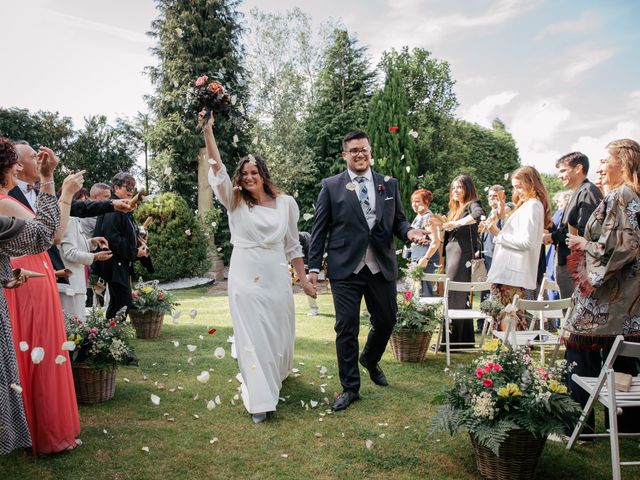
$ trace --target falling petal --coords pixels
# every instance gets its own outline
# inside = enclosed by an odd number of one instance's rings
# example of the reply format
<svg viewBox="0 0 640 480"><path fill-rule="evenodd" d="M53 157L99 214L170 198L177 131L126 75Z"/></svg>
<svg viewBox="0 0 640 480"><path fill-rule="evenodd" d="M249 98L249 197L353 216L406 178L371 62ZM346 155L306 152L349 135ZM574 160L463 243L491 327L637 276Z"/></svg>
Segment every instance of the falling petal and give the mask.
<svg viewBox="0 0 640 480"><path fill-rule="evenodd" d="M384 177L384 181L387 182L391 179L391 177L387 175L387 176Z"/></svg>
<svg viewBox="0 0 640 480"><path fill-rule="evenodd" d="M372 440L368 439L367 439L365 443L367 449L372 449L372 448L374 444Z"/></svg>
<svg viewBox="0 0 640 480"><path fill-rule="evenodd" d="M74 351L76 347L76 345L74 341L66 341L62 344L61 349L64 351Z"/></svg>
<svg viewBox="0 0 640 480"><path fill-rule="evenodd" d="M465 263L465 267L468 268L470 268L472 264L470 263L472 262L468 261Z"/></svg>
<svg viewBox="0 0 640 480"><path fill-rule="evenodd" d="M123 380L125 383L130 383L130 379L129 379L126 377L124 377Z"/></svg>
<svg viewBox="0 0 640 480"><path fill-rule="evenodd" d="M480 218L481 222L482 221L486 220L486 216L485 215L481 215Z"/></svg>
<svg viewBox="0 0 640 480"><path fill-rule="evenodd" d="M241 373L238 373L235 377L236 380L241 383L244 383L244 381Z"/></svg>
<svg viewBox="0 0 640 480"><path fill-rule="evenodd" d="M373 165L375 164L375 161L373 157L371 158L370 159L370 164Z"/></svg>
<svg viewBox="0 0 640 480"><path fill-rule="evenodd" d="M216 407L216 403L212 400L209 400L207 403L207 408L210 412L212 410Z"/></svg>
<svg viewBox="0 0 640 480"><path fill-rule="evenodd" d="M509 178L509 173L505 173L504 176L504 180L508 180Z"/></svg>
<svg viewBox="0 0 640 480"><path fill-rule="evenodd" d="M103 429L103 432L105 435L109 433L108 432L106 429Z"/></svg>
<svg viewBox="0 0 640 480"><path fill-rule="evenodd" d="M252 140L252 145L257 145L258 141L258 137L254 137Z"/></svg>
<svg viewBox="0 0 640 480"><path fill-rule="evenodd" d="M189 352L194 352L197 348L197 346L193 345L189 345L191 344L187 345L187 348Z"/></svg>
<svg viewBox="0 0 640 480"><path fill-rule="evenodd" d="M208 382L210 377L210 375L208 371L202 371L200 375L197 376L197 380L201 383L204 384Z"/></svg>
<svg viewBox="0 0 640 480"><path fill-rule="evenodd" d="M225 352L224 348L220 347L217 347L214 352L214 356L218 359L223 359L225 356Z"/></svg>
<svg viewBox="0 0 640 480"><path fill-rule="evenodd" d="M198 419L200 418L198 414L193 414L194 419Z"/></svg>
<svg viewBox="0 0 640 480"><path fill-rule="evenodd" d="M191 236L191 231L192 230L188 229L184 231L185 235L190 236Z"/></svg>
<svg viewBox="0 0 640 480"><path fill-rule="evenodd" d="M397 255L401 255L403 251L402 249L398 249L400 250L396 250L395 253Z"/></svg>
<svg viewBox="0 0 640 480"><path fill-rule="evenodd" d="M159 405L161 400L160 397L154 394L151 394L150 398L153 404L157 406L158 405Z"/></svg>
<svg viewBox="0 0 640 480"><path fill-rule="evenodd" d="M409 131L409 135L413 137L414 139L418 137L418 135L419 135L417 131L412 129L412 130Z"/></svg>
<svg viewBox="0 0 640 480"><path fill-rule="evenodd" d="M63 355L57 355L55 359L55 363L59 365L64 364L67 360L67 358Z"/></svg>
<svg viewBox="0 0 640 480"><path fill-rule="evenodd" d="M24 352L28 350L29 348L29 346L27 342L25 341L21 341L19 345L19 347L20 351ZM74 347L75 345L75 343L73 342L70 343L74 343Z"/></svg>
<svg viewBox="0 0 640 480"><path fill-rule="evenodd" d="M209 330L208 333L208 334L212 335L215 334L216 330L217 329L213 328Z"/></svg>
<svg viewBox="0 0 640 480"><path fill-rule="evenodd" d="M38 364L43 360L45 353L44 349L41 347L36 347L32 349L31 354L32 361L34 364Z"/></svg>
<svg viewBox="0 0 640 480"><path fill-rule="evenodd" d="M239 140L238 136L236 135L238 134L234 134L233 139L234 140L232 140L234 144L237 144Z"/></svg>
<svg viewBox="0 0 640 480"><path fill-rule="evenodd" d="M19 394L21 394L23 390L21 386L15 383L12 383L10 386L13 390Z"/></svg>
<svg viewBox="0 0 640 480"><path fill-rule="evenodd" d="M202 335L200 335L197 337L201 340L205 339L204 338Z"/></svg>
<svg viewBox="0 0 640 480"><path fill-rule="evenodd" d="M314 215L311 213L306 213L304 214L303 215L303 220L307 221L313 218Z"/></svg>
<svg viewBox="0 0 640 480"><path fill-rule="evenodd" d="M208 164L212 165L216 165L217 163L217 161L215 159L211 158L208 159Z"/></svg>
<svg viewBox="0 0 640 480"><path fill-rule="evenodd" d="M406 166L406 168L405 168L408 174L409 173L410 173L411 168L409 167L411 166Z"/></svg>
<svg viewBox="0 0 640 480"><path fill-rule="evenodd" d="M236 95L232 95L230 98L231 105L235 105L237 101L237 97ZM236 139L235 141L237 142L237 137L235 137Z"/></svg>
<svg viewBox="0 0 640 480"><path fill-rule="evenodd" d="M164 173L166 176L170 176L172 172L172 168L169 166L168 166L164 169Z"/></svg>
<svg viewBox="0 0 640 480"><path fill-rule="evenodd" d="M405 157L404 153L403 156L402 154L400 160L403 160Z"/></svg>
<svg viewBox="0 0 640 480"><path fill-rule="evenodd" d="M192 319L196 319L195 318L197 315L197 310L195 308L190 310L189 314Z"/></svg>

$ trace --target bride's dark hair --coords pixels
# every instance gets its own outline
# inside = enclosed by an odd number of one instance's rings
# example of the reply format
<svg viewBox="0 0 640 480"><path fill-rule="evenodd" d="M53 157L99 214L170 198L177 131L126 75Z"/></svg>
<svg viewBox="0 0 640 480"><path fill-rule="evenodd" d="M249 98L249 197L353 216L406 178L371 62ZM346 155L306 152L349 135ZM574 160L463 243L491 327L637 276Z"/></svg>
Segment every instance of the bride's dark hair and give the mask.
<svg viewBox="0 0 640 480"><path fill-rule="evenodd" d="M249 207L253 207L256 203L256 199L242 187L242 170L247 163L251 163L255 165L258 170L259 174L262 179L265 193L274 198L282 193L280 189L275 185L271 177L264 158L259 155L248 155L240 159L232 178L232 182L234 189L234 195L232 204L232 208L236 208L243 199Z"/></svg>

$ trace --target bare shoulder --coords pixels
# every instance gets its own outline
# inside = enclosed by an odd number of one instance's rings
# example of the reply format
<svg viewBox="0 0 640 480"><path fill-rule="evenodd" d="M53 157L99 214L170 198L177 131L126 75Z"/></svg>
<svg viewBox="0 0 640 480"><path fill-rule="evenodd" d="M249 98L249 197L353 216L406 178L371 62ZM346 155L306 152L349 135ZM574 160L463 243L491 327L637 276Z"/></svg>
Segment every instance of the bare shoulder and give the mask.
<svg viewBox="0 0 640 480"><path fill-rule="evenodd" d="M16 201L11 198L3 197L5 198L0 198L0 215L14 217L29 220L34 218L34 215Z"/></svg>

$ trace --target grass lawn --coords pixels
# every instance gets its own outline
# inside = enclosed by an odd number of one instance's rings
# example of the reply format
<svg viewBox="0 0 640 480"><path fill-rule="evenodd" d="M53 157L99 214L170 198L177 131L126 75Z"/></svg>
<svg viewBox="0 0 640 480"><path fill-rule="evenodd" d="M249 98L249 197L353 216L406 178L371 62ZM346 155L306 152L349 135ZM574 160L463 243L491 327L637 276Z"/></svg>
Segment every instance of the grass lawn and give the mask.
<svg viewBox="0 0 640 480"><path fill-rule="evenodd" d="M375 387L364 373L360 400L345 411L329 415L326 410L334 391L340 391L334 345L333 310L330 294L320 295L320 316L308 317L305 297L298 293L295 298L298 315L295 366L300 371L285 381L281 394L286 400L265 424L253 425L240 400L234 400L238 388L236 362L230 358L227 338L232 329L225 296L207 296L205 288L178 292L182 314L176 327L167 316L160 339L134 341L140 361L139 367L119 368L115 399L105 403L80 407L83 446L73 452L36 459L20 451L0 458L0 479L226 479L249 478L272 479L379 478L478 479L470 443L467 435L427 437L427 426L436 408L430 401L449 381L444 369L444 355L429 354L425 364L396 364L389 349L381 363L391 384L388 388ZM572 478L606 479L611 477L608 441L566 451L562 445L547 442L538 471L538 479ZM622 459L632 459L640 453L637 442L622 441ZM202 370L210 370L210 381L203 385L195 380ZM213 354L215 347L224 347L228 355L219 361ZM206 402L220 395L221 404L209 412ZM453 354L453 361L469 361L473 353ZM622 475L627 479L640 472L627 468ZM162 398L158 407L149 400L152 393ZM187 314L193 307L199 312L194 320ZM186 349L188 344L198 346L194 353ZM329 370L323 377L319 372L322 365ZM310 400L320 402L316 408L309 407ZM218 331L213 335L207 334L212 325ZM366 440L374 441L371 449L366 448Z"/></svg>

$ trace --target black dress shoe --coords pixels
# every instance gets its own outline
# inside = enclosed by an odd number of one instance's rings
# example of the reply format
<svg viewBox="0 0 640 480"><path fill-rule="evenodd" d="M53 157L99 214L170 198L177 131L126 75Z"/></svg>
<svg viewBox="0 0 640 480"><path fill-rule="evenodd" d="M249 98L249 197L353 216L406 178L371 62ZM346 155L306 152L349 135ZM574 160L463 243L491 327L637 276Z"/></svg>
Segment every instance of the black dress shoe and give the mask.
<svg viewBox="0 0 640 480"><path fill-rule="evenodd" d="M345 391L336 399L332 407L332 411L338 411L346 409L350 404L359 399L359 393L350 391Z"/></svg>
<svg viewBox="0 0 640 480"><path fill-rule="evenodd" d="M388 382L385 375L383 371L378 364L372 367L368 366L365 362L361 356L359 361L362 366L367 369L371 380L377 385L382 386L388 386Z"/></svg>

